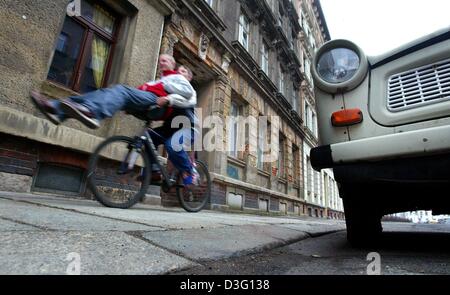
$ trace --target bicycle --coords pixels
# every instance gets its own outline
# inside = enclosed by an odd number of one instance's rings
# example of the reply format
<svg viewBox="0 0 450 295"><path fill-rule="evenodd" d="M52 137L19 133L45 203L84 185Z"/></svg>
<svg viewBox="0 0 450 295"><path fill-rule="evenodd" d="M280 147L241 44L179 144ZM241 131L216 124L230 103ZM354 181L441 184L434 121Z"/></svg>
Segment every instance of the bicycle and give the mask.
<svg viewBox="0 0 450 295"><path fill-rule="evenodd" d="M147 192L150 184L151 164L155 163L161 171L163 182L151 184L160 185L163 192L169 193L174 187L181 206L188 212L197 212L203 209L209 201L211 190L211 180L206 164L196 159L191 160L199 176L196 185L187 187L183 185L182 176L175 167L170 174L159 160L156 148L151 138L150 134L160 135L150 127L150 123L161 117L161 114L165 112L165 108L153 107L148 111L142 112L128 113L147 122L140 136L132 138L125 136L114 136L107 139L98 146L90 157L88 167L88 180L89 188L99 202L108 207L127 209L131 207L141 200Z"/></svg>

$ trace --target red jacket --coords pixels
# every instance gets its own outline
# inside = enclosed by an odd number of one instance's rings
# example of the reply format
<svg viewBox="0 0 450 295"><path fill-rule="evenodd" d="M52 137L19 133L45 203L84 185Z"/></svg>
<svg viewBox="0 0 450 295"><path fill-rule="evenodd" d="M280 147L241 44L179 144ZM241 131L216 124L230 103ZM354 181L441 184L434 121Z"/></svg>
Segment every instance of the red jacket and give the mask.
<svg viewBox="0 0 450 295"><path fill-rule="evenodd" d="M157 97L163 97L168 95L164 88L163 84L162 82L158 82L154 84L150 84L146 83L138 87L139 91L140 90L146 91L154 93ZM174 71L164 71L162 74L163 77L171 75L178 74L178 72Z"/></svg>

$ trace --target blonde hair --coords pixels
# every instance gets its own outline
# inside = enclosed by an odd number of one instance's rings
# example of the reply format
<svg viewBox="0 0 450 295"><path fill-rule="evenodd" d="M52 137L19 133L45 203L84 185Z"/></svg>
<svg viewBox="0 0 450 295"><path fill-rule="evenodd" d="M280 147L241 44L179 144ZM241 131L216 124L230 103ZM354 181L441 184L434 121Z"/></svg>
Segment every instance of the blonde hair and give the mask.
<svg viewBox="0 0 450 295"><path fill-rule="evenodd" d="M172 62L173 66L174 69L176 65L176 62L173 56L168 54L161 54L160 57L164 57L163 56L167 58Z"/></svg>

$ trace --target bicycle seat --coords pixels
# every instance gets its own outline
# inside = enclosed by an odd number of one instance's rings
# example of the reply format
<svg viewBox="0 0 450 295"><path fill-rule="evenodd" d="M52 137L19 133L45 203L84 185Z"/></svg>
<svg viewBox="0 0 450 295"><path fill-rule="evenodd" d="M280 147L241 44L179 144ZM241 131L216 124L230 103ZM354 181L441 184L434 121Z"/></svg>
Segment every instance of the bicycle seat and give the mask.
<svg viewBox="0 0 450 295"><path fill-rule="evenodd" d="M146 121L158 121L165 120L169 117L173 110L173 108L171 107L160 107L156 105L150 107L146 110L140 111L127 111L127 113L134 116L139 119Z"/></svg>

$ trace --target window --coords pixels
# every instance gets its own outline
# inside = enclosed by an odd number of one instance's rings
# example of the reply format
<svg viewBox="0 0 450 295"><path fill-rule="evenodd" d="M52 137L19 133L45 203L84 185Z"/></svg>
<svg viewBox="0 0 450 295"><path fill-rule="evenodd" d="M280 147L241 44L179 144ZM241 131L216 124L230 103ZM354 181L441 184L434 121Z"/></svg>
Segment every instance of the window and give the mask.
<svg viewBox="0 0 450 295"><path fill-rule="evenodd" d="M242 45L248 52L249 49L249 37L250 27L248 19L242 12L239 19L239 41Z"/></svg>
<svg viewBox="0 0 450 295"><path fill-rule="evenodd" d="M205 0L208 4L209 6L213 7L214 1L215 0Z"/></svg>
<svg viewBox="0 0 450 295"><path fill-rule="evenodd" d="M302 21L303 29L305 33L306 37L309 37L310 31L309 26L307 22L307 20L303 13L301 13L301 17Z"/></svg>
<svg viewBox="0 0 450 295"><path fill-rule="evenodd" d="M293 163L293 180L296 184L300 183L300 160L299 149L297 146L293 145L292 147Z"/></svg>
<svg viewBox="0 0 450 295"><path fill-rule="evenodd" d="M292 106L294 111L297 112L298 112L298 92L294 89L293 93L292 94Z"/></svg>
<svg viewBox="0 0 450 295"><path fill-rule="evenodd" d="M283 94L284 96L285 92L285 74L281 71L280 71L279 88L279 92Z"/></svg>
<svg viewBox="0 0 450 295"><path fill-rule="evenodd" d="M316 114L313 111L310 105L305 101L305 110L304 117L305 119L304 124L310 131L315 137L318 137L318 133L317 118Z"/></svg>
<svg viewBox="0 0 450 295"><path fill-rule="evenodd" d="M111 57L111 53L115 43L115 36L117 31L118 19L110 10L97 2L99 1L81 0L81 16L76 16L72 17L66 16L62 31L58 37L56 48L47 78L47 79L63 85L75 91L83 93L98 89L104 86L107 79L107 70Z"/></svg>
<svg viewBox="0 0 450 295"><path fill-rule="evenodd" d="M311 83L312 83L311 70L311 64L309 60L307 59L305 59L304 64L305 70L304 68L305 74L306 76L308 81Z"/></svg>
<svg viewBox="0 0 450 295"><path fill-rule="evenodd" d="M305 110L304 117L305 121L304 122L305 126L307 126L308 128L310 120L309 117L310 109L309 105L305 102Z"/></svg>
<svg viewBox="0 0 450 295"><path fill-rule="evenodd" d="M243 114L242 106L241 106L234 102L232 102L230 112L230 120L229 137L229 149L230 155L237 158L239 149L238 150L239 144L239 122L238 117L243 115L241 114Z"/></svg>
<svg viewBox="0 0 450 295"><path fill-rule="evenodd" d="M284 178L286 177L285 164L285 148L284 143L285 145L285 140L283 136L280 133L279 141L279 145L278 164L277 170L278 172L278 177Z"/></svg>
<svg viewBox="0 0 450 295"><path fill-rule="evenodd" d="M317 136L317 121L316 116L313 112L311 106L309 106L309 104L305 102L305 125L311 132L313 134L316 136Z"/></svg>
<svg viewBox="0 0 450 295"><path fill-rule="evenodd" d="M269 75L269 54L268 47L265 42L263 42L261 48L261 67L264 72L268 75Z"/></svg>
<svg viewBox="0 0 450 295"><path fill-rule="evenodd" d="M312 49L314 49L315 45L315 43L314 38L312 34L310 34L308 39L309 45L311 48Z"/></svg>
<svg viewBox="0 0 450 295"><path fill-rule="evenodd" d="M312 115L312 128L311 130L315 136L316 137L318 136L317 119L316 115L313 112Z"/></svg>
<svg viewBox="0 0 450 295"><path fill-rule="evenodd" d="M276 1L274 0L267 0L269 6L272 12L275 13L276 11L276 5L275 7L276 3L275 3Z"/></svg>
<svg viewBox="0 0 450 295"><path fill-rule="evenodd" d="M263 124L259 124L258 127L258 134L257 155L257 168L263 170L264 168L264 150L265 152L267 146L266 142L266 138L268 126Z"/></svg>
<svg viewBox="0 0 450 295"><path fill-rule="evenodd" d="M296 37L296 33L293 29L291 32L290 41L290 43L291 49L295 51L296 55L297 53L297 48L296 44L297 40Z"/></svg>
<svg viewBox="0 0 450 295"><path fill-rule="evenodd" d="M308 155L306 158L306 165L307 173L306 177L307 181L306 185L308 196L310 196L312 192L313 186L313 170L311 165L310 158Z"/></svg>
<svg viewBox="0 0 450 295"><path fill-rule="evenodd" d="M320 173L314 170L313 171L314 183L313 187L314 193L315 198L322 197L321 195L320 188L320 182L321 180Z"/></svg>
<svg viewBox="0 0 450 295"><path fill-rule="evenodd" d="M83 183L83 179L84 173L82 169L57 165L46 163L40 163L38 167L37 174L34 179L33 188L32 186L33 191L50 192L63 192L74 195L78 195L82 191Z"/></svg>

